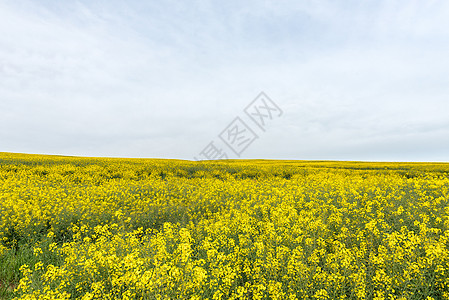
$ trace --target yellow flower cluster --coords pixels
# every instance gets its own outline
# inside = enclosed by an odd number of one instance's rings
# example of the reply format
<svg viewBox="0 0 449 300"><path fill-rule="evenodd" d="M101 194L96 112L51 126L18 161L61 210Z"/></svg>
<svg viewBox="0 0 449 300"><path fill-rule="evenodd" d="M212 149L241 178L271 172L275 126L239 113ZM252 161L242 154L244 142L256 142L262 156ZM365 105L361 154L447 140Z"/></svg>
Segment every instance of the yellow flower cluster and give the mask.
<svg viewBox="0 0 449 300"><path fill-rule="evenodd" d="M21 265L22 276L15 292L16 299L321 299L449 299L449 164L433 164L281 161L243 161L195 162L170 160L87 158L36 156L2 153L0 157L0 258L21 243L28 243L37 262ZM47 263L50 255L60 258L54 263Z"/></svg>

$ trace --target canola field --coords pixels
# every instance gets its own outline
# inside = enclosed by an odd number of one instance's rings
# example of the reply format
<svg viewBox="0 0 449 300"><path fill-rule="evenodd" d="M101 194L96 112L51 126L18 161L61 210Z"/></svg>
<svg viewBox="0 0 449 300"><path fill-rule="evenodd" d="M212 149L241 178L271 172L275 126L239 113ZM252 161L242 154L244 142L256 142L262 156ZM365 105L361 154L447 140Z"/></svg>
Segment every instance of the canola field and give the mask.
<svg viewBox="0 0 449 300"><path fill-rule="evenodd" d="M428 299L449 299L449 163L376 163L309 161L235 160L200 162L175 160L87 158L0 153L0 299Z"/></svg>

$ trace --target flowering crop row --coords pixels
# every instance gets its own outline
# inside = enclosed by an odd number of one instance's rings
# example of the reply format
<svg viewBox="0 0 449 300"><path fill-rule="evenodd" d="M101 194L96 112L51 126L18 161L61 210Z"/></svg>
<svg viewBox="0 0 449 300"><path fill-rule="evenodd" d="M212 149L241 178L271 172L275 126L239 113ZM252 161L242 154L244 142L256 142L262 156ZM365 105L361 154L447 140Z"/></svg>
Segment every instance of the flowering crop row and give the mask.
<svg viewBox="0 0 449 300"><path fill-rule="evenodd" d="M14 292L8 295L17 299L449 299L449 164L359 163L355 162L247 161L196 162L172 160L90 158L35 156L2 153L0 159L0 264L24 247L32 249L32 258L20 264L21 275Z"/></svg>

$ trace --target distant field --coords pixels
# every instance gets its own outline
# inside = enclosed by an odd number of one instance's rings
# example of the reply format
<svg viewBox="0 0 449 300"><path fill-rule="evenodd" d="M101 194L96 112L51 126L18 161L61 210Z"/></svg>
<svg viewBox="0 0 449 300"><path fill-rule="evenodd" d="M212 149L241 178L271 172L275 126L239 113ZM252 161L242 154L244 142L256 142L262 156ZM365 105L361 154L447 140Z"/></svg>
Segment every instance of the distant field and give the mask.
<svg viewBox="0 0 449 300"><path fill-rule="evenodd" d="M0 153L0 299L170 299L449 299L449 163L387 163L312 161L236 160L201 162L153 159L87 158Z"/></svg>

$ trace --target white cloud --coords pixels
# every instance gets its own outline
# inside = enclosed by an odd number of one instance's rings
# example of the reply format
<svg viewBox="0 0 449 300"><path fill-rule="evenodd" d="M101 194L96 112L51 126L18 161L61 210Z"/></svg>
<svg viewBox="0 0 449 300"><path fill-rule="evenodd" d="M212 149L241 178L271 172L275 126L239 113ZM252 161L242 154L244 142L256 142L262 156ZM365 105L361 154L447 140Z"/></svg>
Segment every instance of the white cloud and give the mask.
<svg viewBox="0 0 449 300"><path fill-rule="evenodd" d="M237 2L202 1L184 2L164 1L145 3L136 1L24 2L0 2L0 151L88 155L191 158L222 130L262 89L283 108L285 113L245 154L249 157L313 159L416 160L448 160L449 148L442 142L447 136L449 61L447 57L449 45L449 3L442 1L341 1L301 2L293 1Z"/></svg>

